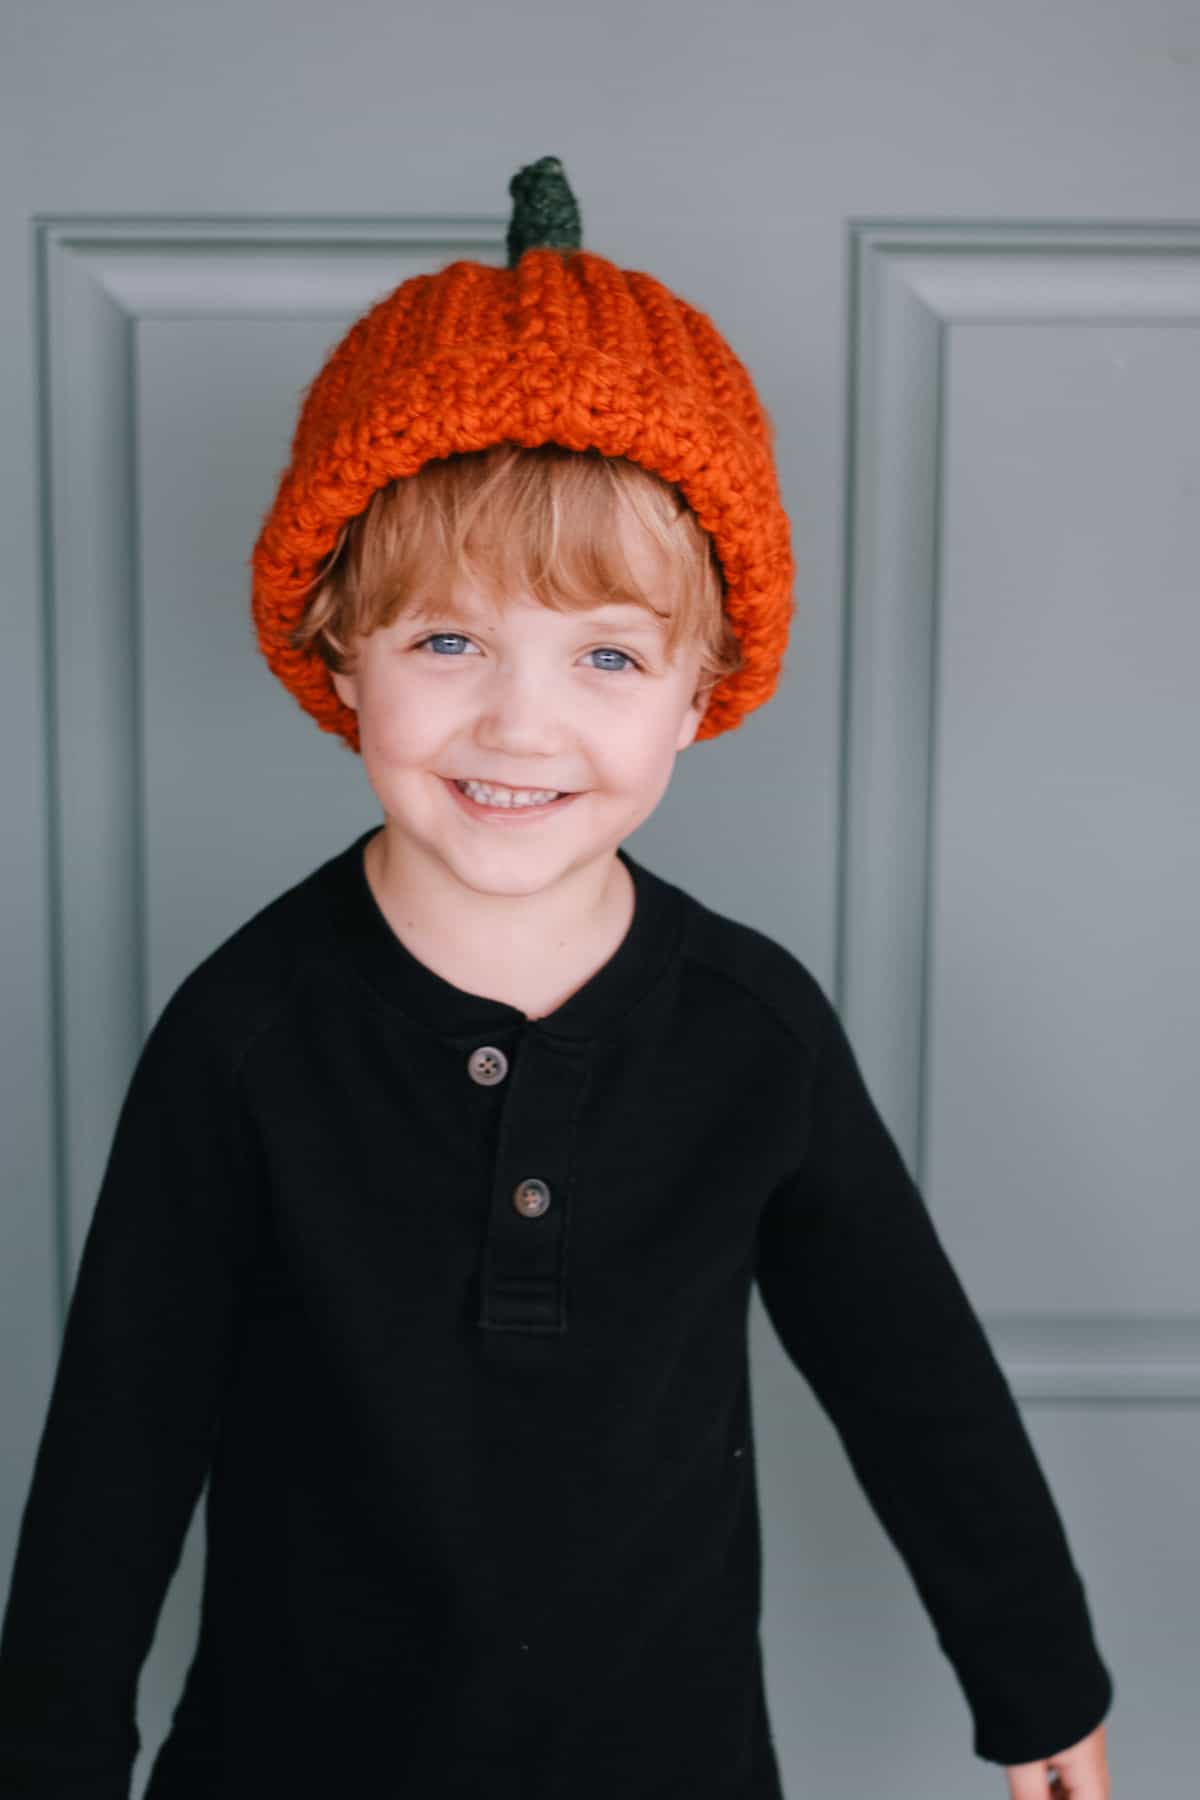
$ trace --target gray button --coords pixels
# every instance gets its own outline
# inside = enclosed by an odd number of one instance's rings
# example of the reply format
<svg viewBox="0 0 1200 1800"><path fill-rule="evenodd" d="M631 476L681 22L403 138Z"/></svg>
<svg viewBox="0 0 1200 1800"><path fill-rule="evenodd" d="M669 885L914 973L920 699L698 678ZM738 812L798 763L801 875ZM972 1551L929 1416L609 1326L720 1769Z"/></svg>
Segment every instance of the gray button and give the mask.
<svg viewBox="0 0 1200 1800"><path fill-rule="evenodd" d="M476 1083L486 1086L495 1085L504 1079L508 1071L508 1059L499 1048L492 1046L484 1046L473 1051L468 1061L468 1070L471 1077Z"/></svg>
<svg viewBox="0 0 1200 1800"><path fill-rule="evenodd" d="M527 1217L538 1217L546 1212L550 1204L550 1191L546 1183L537 1178L527 1178L517 1185L513 1193L513 1206L519 1213Z"/></svg>

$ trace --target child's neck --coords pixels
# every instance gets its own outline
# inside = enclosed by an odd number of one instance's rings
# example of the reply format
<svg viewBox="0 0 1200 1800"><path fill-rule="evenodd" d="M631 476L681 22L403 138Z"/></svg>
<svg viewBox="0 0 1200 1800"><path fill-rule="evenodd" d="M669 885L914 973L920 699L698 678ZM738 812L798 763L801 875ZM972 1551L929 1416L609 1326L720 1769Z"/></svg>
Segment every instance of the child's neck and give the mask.
<svg viewBox="0 0 1200 1800"><path fill-rule="evenodd" d="M502 898L473 894L450 882L417 885L412 879L416 863L392 850L386 828L367 841L363 862L373 895L390 926L407 949L430 969L462 990L513 1005L534 1020L557 1009L612 957L632 923L636 893L630 872L615 854L607 865L581 871L576 885L538 899L514 898L507 906Z"/></svg>

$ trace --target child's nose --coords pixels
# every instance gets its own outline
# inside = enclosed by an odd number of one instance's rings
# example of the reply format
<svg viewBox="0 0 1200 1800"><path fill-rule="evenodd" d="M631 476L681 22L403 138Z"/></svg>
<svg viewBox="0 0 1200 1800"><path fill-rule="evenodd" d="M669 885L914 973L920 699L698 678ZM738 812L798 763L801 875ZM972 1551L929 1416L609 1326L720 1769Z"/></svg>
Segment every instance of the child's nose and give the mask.
<svg viewBox="0 0 1200 1800"><path fill-rule="evenodd" d="M570 697L565 684L560 684L542 667L499 669L489 677L480 697L480 726L503 737L504 742L518 742L531 748L553 750L563 739L572 709Z"/></svg>

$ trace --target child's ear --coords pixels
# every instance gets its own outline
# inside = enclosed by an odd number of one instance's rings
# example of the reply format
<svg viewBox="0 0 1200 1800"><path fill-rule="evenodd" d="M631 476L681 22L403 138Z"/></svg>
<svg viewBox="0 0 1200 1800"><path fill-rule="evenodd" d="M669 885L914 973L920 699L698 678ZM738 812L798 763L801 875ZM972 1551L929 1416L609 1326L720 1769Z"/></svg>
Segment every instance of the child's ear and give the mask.
<svg viewBox="0 0 1200 1800"><path fill-rule="evenodd" d="M700 721L709 709L709 702L712 696L712 689L716 688L716 676L700 684L694 693L693 700L680 721L680 732L675 741L675 751L685 751L700 729Z"/></svg>
<svg viewBox="0 0 1200 1800"><path fill-rule="evenodd" d="M331 670L330 675L335 691L344 704L357 711L357 684L355 676L351 673L343 673Z"/></svg>
<svg viewBox="0 0 1200 1800"><path fill-rule="evenodd" d="M689 746L693 741L706 710L713 683L710 683L700 689L682 720L676 746L677 751Z"/></svg>

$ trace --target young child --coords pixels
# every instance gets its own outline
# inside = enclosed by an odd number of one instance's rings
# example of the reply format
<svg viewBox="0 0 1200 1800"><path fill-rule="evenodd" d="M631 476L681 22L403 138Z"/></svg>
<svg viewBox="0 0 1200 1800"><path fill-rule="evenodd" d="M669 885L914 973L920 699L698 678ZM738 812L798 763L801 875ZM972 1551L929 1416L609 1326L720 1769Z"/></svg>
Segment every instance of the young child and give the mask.
<svg viewBox="0 0 1200 1800"><path fill-rule="evenodd" d="M759 1651L760 1552L746 1324L752 1287L837 1430L872 1506L908 1568L972 1714L974 1752L1005 1767L1016 1800L1048 1793L1054 1764L1072 1797L1107 1795L1102 1721L1114 1694L1061 1522L1004 1377L821 986L791 951L705 906L621 848L663 798L679 750L733 728L773 694L789 630L793 566L766 411L714 324L655 280L580 249L578 214L557 159L518 173L506 269L460 261L405 282L353 325L306 392L287 466L253 554L253 615L268 664L316 722L358 752L384 818L253 917L181 982L149 1034L128 1089L83 1252L22 1526L0 1644L0 1791L7 1800L116 1800L129 1792L139 1674L204 1481L208 1554L196 1654L146 1791L149 1799L782 1800Z"/></svg>

